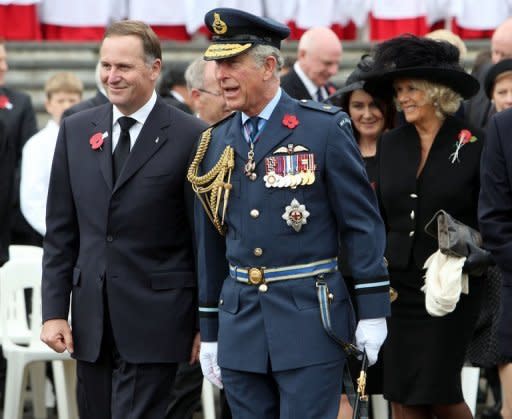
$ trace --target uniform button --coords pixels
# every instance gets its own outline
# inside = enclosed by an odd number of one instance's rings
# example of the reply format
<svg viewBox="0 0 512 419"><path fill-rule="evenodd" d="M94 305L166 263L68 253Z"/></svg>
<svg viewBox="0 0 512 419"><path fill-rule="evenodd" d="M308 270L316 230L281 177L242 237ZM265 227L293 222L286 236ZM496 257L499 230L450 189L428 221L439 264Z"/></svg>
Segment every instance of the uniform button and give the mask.
<svg viewBox="0 0 512 419"><path fill-rule="evenodd" d="M385 267L388 267L389 263L388 265L388 261L386 257L383 257L383 260Z"/></svg>
<svg viewBox="0 0 512 419"><path fill-rule="evenodd" d="M413 237L415 233L415 231L410 231L409 233L409 237Z"/></svg>
<svg viewBox="0 0 512 419"><path fill-rule="evenodd" d="M255 248L253 251L253 253L254 255L259 257L260 256L264 253L263 252L262 248Z"/></svg>
<svg viewBox="0 0 512 419"><path fill-rule="evenodd" d="M221 305L225 304L224 303L223 299L220 299L219 304Z"/></svg>
<svg viewBox="0 0 512 419"><path fill-rule="evenodd" d="M411 193L410 196L411 198L416 199L418 198L418 195L414 193Z"/></svg>
<svg viewBox="0 0 512 419"><path fill-rule="evenodd" d="M257 174L253 172L253 173L250 174L249 178L252 182L253 181L257 180L258 175Z"/></svg>
<svg viewBox="0 0 512 419"><path fill-rule="evenodd" d="M259 287L259 291L263 293L267 292L268 290L268 285L266 284L261 284Z"/></svg>
<svg viewBox="0 0 512 419"><path fill-rule="evenodd" d="M250 216L253 218L258 218L260 214L259 212L260 211L256 209L252 209L250 212Z"/></svg>
<svg viewBox="0 0 512 419"><path fill-rule="evenodd" d="M410 214L411 221L412 220L416 219L415 218L415 213L413 209Z"/></svg>
<svg viewBox="0 0 512 419"><path fill-rule="evenodd" d="M108 235L106 238L107 242L113 242L113 237L112 235Z"/></svg>

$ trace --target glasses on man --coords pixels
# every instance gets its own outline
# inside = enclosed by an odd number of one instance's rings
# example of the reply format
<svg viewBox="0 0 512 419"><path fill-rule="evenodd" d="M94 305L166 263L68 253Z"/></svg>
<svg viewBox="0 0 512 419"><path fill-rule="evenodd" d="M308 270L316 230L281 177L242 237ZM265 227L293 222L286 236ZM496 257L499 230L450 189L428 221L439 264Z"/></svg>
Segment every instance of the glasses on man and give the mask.
<svg viewBox="0 0 512 419"><path fill-rule="evenodd" d="M213 96L219 97L222 96L222 93L216 92L214 92L201 88L196 89L199 90L201 92L212 95Z"/></svg>

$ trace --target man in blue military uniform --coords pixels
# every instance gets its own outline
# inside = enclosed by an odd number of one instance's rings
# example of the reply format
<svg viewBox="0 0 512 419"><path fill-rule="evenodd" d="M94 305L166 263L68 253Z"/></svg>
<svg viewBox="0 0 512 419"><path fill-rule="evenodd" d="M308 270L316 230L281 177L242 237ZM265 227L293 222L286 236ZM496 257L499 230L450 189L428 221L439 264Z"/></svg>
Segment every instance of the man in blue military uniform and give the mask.
<svg viewBox="0 0 512 419"><path fill-rule="evenodd" d="M343 350L324 330L317 291L325 283L329 289L326 300L334 334L349 342L355 330L356 344L367 352L370 363L374 363L386 333L385 317L389 314L389 283L384 260L385 234L373 191L369 183L346 114L329 105L291 99L280 87L278 74L283 61L279 49L281 40L288 36L289 28L277 22L232 9L218 8L207 13L204 20L214 37L203 58L217 62L216 73L228 107L236 112L204 132L187 176L198 196L195 212L196 222L201 341L201 366L206 377L220 388L224 385L234 418L252 419L295 418L337 418L345 356ZM354 278L359 320L357 326L346 286L336 266L339 240L344 242Z"/></svg>

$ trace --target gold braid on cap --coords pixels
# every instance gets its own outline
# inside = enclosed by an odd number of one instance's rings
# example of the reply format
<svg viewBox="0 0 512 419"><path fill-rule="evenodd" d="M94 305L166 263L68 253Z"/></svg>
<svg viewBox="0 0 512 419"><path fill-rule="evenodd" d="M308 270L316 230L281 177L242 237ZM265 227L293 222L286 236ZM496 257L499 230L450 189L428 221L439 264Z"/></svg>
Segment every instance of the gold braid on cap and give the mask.
<svg viewBox="0 0 512 419"><path fill-rule="evenodd" d="M230 182L231 174L234 167L234 152L232 146L226 146L218 161L211 170L201 176L198 175L199 167L205 155L212 137L212 127L203 132L199 145L194 158L188 170L187 177L188 181L192 184L192 188L200 200L207 214L214 225L221 235L225 235L225 229L224 220L230 192L232 185ZM223 201L222 217L219 221L219 209L221 201Z"/></svg>

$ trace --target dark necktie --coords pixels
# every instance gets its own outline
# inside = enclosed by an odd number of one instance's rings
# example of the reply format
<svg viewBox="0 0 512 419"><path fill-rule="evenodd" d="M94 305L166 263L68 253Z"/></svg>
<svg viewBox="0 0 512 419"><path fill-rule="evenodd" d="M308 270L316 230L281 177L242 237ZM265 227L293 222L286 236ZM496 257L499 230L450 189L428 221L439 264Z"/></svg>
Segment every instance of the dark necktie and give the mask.
<svg viewBox="0 0 512 419"><path fill-rule="evenodd" d="M259 123L260 117L251 117L245 122L248 126L248 130L249 134L250 142L254 144L257 140L257 137L259 133Z"/></svg>
<svg viewBox="0 0 512 419"><path fill-rule="evenodd" d="M317 93L317 101L319 102L323 102L325 100L325 96L324 96L322 88L320 88L322 87L318 88Z"/></svg>
<svg viewBox="0 0 512 419"><path fill-rule="evenodd" d="M114 184L119 176L127 158L130 152L130 143L131 143L129 130L136 122L136 120L130 117L123 116L118 119L118 122L121 128L121 132L118 140L117 145L113 153L113 168Z"/></svg>

